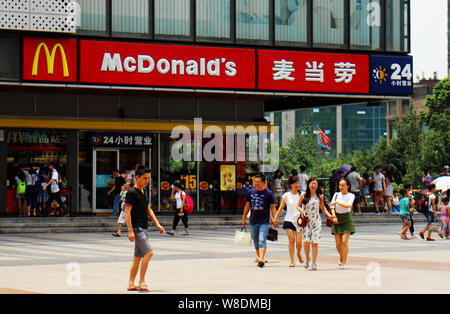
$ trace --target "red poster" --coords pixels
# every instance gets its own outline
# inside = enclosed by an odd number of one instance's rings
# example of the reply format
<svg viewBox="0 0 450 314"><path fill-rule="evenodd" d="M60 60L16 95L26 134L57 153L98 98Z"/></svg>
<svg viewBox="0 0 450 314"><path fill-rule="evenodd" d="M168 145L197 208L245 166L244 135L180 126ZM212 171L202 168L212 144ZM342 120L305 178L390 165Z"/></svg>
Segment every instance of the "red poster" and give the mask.
<svg viewBox="0 0 450 314"><path fill-rule="evenodd" d="M63 39L23 38L23 80L44 81L75 82L77 79L77 40Z"/></svg>
<svg viewBox="0 0 450 314"><path fill-rule="evenodd" d="M84 40L80 42L80 83L87 83L172 87L246 89L255 89L255 51L250 49L204 47L117 42L89 41Z"/></svg>
<svg viewBox="0 0 450 314"><path fill-rule="evenodd" d="M258 89L265 90L270 90L302 92L345 93L354 94L365 94L369 93L369 57L365 55L339 54L304 52L280 51L258 50Z"/></svg>

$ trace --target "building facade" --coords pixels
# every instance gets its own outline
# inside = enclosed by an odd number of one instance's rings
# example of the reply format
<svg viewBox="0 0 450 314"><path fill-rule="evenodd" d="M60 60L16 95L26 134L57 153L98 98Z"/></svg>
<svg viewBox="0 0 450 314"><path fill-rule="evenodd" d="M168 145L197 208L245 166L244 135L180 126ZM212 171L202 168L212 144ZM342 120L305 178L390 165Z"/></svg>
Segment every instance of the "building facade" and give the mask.
<svg viewBox="0 0 450 314"><path fill-rule="evenodd" d="M113 205L107 193L111 188L111 174L114 169L131 170L136 162L152 168L151 205L157 211L169 211L171 184L180 179L195 202L196 212L225 212L243 207L245 194L252 185L252 176L262 168L265 148L271 141L270 132L275 131L265 119L265 113L315 107L324 111L336 104L378 103L389 100L407 99L412 93L412 59L408 54L410 50L410 27L409 0L143 0L125 1L115 0L39 1L0 1L0 157L7 162L0 163L0 179L7 183L0 187L0 215L16 213L16 178L19 168L39 167L42 174L46 174L49 162L56 162L65 200L73 214L109 214ZM342 105L340 115L347 120L355 114ZM289 121L306 121L295 114ZM280 132L290 133L293 129L284 129ZM256 145L258 152L256 159L253 149Z"/></svg>

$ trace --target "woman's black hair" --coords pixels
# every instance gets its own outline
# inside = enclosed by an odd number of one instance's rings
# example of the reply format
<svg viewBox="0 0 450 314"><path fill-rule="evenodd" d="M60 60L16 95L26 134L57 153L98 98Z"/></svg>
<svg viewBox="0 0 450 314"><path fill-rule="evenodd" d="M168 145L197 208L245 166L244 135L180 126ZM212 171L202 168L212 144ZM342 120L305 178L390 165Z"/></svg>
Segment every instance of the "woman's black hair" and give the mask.
<svg viewBox="0 0 450 314"><path fill-rule="evenodd" d="M309 186L311 182L316 181L317 181L318 185L318 187L316 191L317 196L318 196L320 200L320 198L322 194L322 190L320 187L319 182L316 177L311 177L307 182L307 187L306 191L305 196L302 203L306 205L309 201L311 197L311 193L310 188Z"/></svg>
<svg viewBox="0 0 450 314"><path fill-rule="evenodd" d="M291 176L288 181L289 182L289 186L290 186L298 182L299 182L298 176Z"/></svg>

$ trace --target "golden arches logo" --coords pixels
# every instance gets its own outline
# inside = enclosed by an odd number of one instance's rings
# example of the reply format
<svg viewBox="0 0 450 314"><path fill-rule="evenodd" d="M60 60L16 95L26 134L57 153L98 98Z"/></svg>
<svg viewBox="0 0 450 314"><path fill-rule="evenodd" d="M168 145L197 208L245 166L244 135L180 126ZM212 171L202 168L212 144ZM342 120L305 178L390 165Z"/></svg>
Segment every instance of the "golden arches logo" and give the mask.
<svg viewBox="0 0 450 314"><path fill-rule="evenodd" d="M46 43L42 42L38 46L35 53L33 62L32 71L32 76L38 76L38 66L40 54L41 49L44 48L46 58L47 66L47 70L48 74L54 74L54 65L57 48L60 51L63 68L63 77L69 77L69 72L66 55L63 46L59 43L55 44L52 49L51 54Z"/></svg>

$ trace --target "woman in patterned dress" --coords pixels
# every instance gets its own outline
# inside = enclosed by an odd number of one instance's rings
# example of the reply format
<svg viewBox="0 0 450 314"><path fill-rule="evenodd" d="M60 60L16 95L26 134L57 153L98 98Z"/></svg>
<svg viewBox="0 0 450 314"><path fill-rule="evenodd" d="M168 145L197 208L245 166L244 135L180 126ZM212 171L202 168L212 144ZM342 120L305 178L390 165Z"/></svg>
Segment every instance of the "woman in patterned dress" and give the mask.
<svg viewBox="0 0 450 314"><path fill-rule="evenodd" d="M324 196L319 188L318 182L316 178L310 178L307 182L307 190L301 194L297 208L304 213L307 218L309 218L308 222L303 231L303 237L304 249L306 257L306 262L305 267L309 269L310 261L310 246L312 246L312 262L310 270L317 270L316 262L318 253L318 246L320 237L321 225L321 217L319 212L319 208L328 217L332 217L325 207L324 204Z"/></svg>

